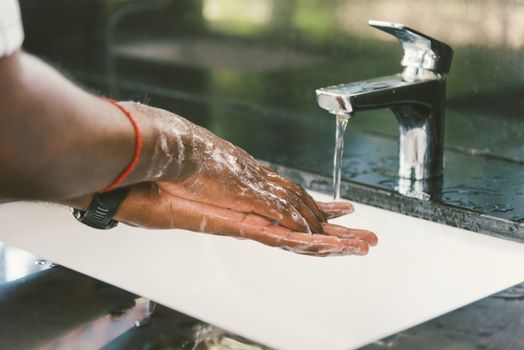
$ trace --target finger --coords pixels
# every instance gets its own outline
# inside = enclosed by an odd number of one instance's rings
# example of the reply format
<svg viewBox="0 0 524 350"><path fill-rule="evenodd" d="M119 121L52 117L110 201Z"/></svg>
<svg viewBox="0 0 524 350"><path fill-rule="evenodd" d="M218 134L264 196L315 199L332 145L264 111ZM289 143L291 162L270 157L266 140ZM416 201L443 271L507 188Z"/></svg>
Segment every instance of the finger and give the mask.
<svg viewBox="0 0 524 350"><path fill-rule="evenodd" d="M293 252L302 254L339 255L365 255L368 251L368 244L362 240L350 238L342 238L331 236L317 234L309 235L298 232L292 232L279 231L277 226L272 226L261 230L257 229L250 232L251 236L249 238L270 246L279 247Z"/></svg>
<svg viewBox="0 0 524 350"><path fill-rule="evenodd" d="M301 255L311 256L318 257L326 257L343 256L347 256L348 254L327 253L318 253L302 252ZM355 255L354 253L353 255Z"/></svg>
<svg viewBox="0 0 524 350"><path fill-rule="evenodd" d="M290 192L283 187L277 184L271 183L262 183L265 190L272 193L281 198L284 198L290 201L294 208L296 208L302 216L307 222L311 232L316 233L323 233L323 229L321 224L315 215L306 204L298 198L296 194Z"/></svg>
<svg viewBox="0 0 524 350"><path fill-rule="evenodd" d="M316 233L323 234L323 228L321 224L321 223L310 209L310 208L304 205L299 201L295 199L292 202L294 206L300 213L304 218L308 224L309 227L312 233Z"/></svg>
<svg viewBox="0 0 524 350"><path fill-rule="evenodd" d="M322 210L318 207L317 203L305 190L305 189L296 183L274 172L267 172L266 175L270 181L286 189L288 192L293 194L314 214L318 221L322 222L326 222L326 218Z"/></svg>
<svg viewBox="0 0 524 350"><path fill-rule="evenodd" d="M337 237L342 238L350 238L359 239L365 242L370 246L376 246L378 242L378 238L373 232L366 230L361 229L347 228L339 225L331 224L323 224L325 234L328 235Z"/></svg>
<svg viewBox="0 0 524 350"><path fill-rule="evenodd" d="M290 191L279 183L272 180L282 178L271 170L262 171L256 164L248 164L253 177L247 185L254 190L253 197L260 197L261 189L275 199L289 204L296 210L305 221L309 230L307 231L301 230L297 230L295 226L289 226L290 217L284 211L283 215L274 215L272 208L267 207L263 202L260 206L256 206L254 212L260 215L276 220L278 223L295 231L302 232L309 232L322 233L323 230L318 219L308 206L301 200L297 194ZM296 221L297 217L291 217L291 222Z"/></svg>
<svg viewBox="0 0 524 350"><path fill-rule="evenodd" d="M348 202L320 202L316 201L317 204L321 211L323 212L327 219L330 219L342 216L354 212L354 208L352 204Z"/></svg>
<svg viewBox="0 0 524 350"><path fill-rule="evenodd" d="M318 234L312 235L300 232L294 232L284 227L280 226L272 225L270 221L263 217L253 214L233 213L227 213L221 208L216 208L220 214L218 215L208 215L208 225L205 232L226 235L244 239L250 239L269 246L277 247L300 254L320 256L365 255L369 249L368 244L362 240L348 237L342 238ZM240 220L238 214L243 215ZM229 216L232 220L225 219Z"/></svg>
<svg viewBox="0 0 524 350"><path fill-rule="evenodd" d="M312 229L310 225L311 217L307 220L297 208L286 199L284 199L272 194L264 198L257 197L254 201L255 203L254 208L252 212L266 218L270 219L271 222L275 222L284 227L297 232L311 233ZM317 227L313 221L313 229L318 232L318 230L322 231L322 228L319 223Z"/></svg>
<svg viewBox="0 0 524 350"><path fill-rule="evenodd" d="M153 223L153 227L175 227L198 231L247 239L251 239L270 246L278 247L301 254L326 255L347 255L351 254L362 255L366 254L368 250L368 244L360 239L350 238L341 238L333 236L295 232L285 227L274 225L267 218L254 214L248 214L214 206L174 196L166 192L161 192L156 206L148 206L151 220L158 220ZM144 214L143 207L139 206L134 210L140 210L140 214ZM131 217L137 217L136 213L127 214Z"/></svg>
<svg viewBox="0 0 524 350"><path fill-rule="evenodd" d="M150 186L134 185L126 199L120 207L116 218L120 221L142 227L157 228L179 228L246 239L251 239L270 246L279 247L296 253L319 256L334 255L363 255L367 253L369 248L367 243L361 239L315 234L310 234L292 231L284 227L272 224L267 218L254 214L248 214L195 201L175 196L163 190L151 190Z"/></svg>

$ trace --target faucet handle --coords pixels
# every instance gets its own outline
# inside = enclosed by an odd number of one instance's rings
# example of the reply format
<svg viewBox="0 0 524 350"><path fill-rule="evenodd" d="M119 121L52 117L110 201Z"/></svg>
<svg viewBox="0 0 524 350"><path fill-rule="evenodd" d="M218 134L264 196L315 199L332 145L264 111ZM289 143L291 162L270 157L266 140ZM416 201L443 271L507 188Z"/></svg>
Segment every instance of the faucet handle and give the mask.
<svg viewBox="0 0 524 350"><path fill-rule="evenodd" d="M429 70L437 73L444 74L449 73L452 60L453 52L452 48L446 44L401 24L371 20L367 23L373 27L395 36L401 43L404 53L401 63L402 66L412 68Z"/></svg>

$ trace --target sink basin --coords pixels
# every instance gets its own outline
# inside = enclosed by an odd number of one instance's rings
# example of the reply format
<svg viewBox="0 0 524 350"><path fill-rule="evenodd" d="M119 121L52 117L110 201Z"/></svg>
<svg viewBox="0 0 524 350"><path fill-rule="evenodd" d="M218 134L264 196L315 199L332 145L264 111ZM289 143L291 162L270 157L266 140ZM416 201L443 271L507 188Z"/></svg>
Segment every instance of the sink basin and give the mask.
<svg viewBox="0 0 524 350"><path fill-rule="evenodd" d="M380 242L366 257L317 258L298 255L251 242L199 234L181 230L153 231L122 226L110 231L94 230L77 223L65 208L33 203L10 203L2 206L0 212L0 241L26 250L78 271L138 294L263 344L280 349L349 349L361 346L447 312L523 281L524 245L394 213L356 203L356 213L334 221L352 227L369 228L378 234ZM328 196L312 193L318 200L329 200Z"/></svg>

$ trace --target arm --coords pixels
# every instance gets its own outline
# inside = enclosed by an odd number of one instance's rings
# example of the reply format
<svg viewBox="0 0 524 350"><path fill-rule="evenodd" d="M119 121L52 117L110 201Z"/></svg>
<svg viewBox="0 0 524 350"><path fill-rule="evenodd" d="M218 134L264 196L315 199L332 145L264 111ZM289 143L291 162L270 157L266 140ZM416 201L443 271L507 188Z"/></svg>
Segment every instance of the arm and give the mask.
<svg viewBox="0 0 524 350"><path fill-rule="evenodd" d="M45 200L65 199L100 190L112 182L130 161L134 147L134 132L129 122L116 107L78 88L47 65L28 55L16 54L0 62L1 89L4 93L0 94L0 162L4 171L0 173L0 197L23 198ZM280 185L295 186L285 179L269 177L274 175L242 150L180 117L166 111L134 103L126 103L138 122L144 136L143 152L137 167L127 179L126 184L155 180L171 180L176 182L171 187L185 197L198 201L203 196L200 184L206 183L208 204L222 201L228 207L242 206L239 210L256 212L296 230L308 231L308 223L316 231L322 230L314 215L322 220L322 215L306 194L300 188L300 197L310 202L309 210L301 210L292 205L292 194ZM278 194L271 187L273 180L280 182ZM231 196L224 198L224 191L231 192ZM285 213L284 218L276 209Z"/></svg>
<svg viewBox="0 0 524 350"><path fill-rule="evenodd" d="M134 146L134 136L132 126L117 108L80 89L51 68L37 59L26 54L17 53L0 60L0 136L0 163L2 167L0 174L0 198L13 198L42 199L67 198L99 190L111 183L122 169L124 169L131 159ZM135 182L144 177L151 141L151 130L147 120L143 118L139 122L144 134L144 156L129 181Z"/></svg>
<svg viewBox="0 0 524 350"><path fill-rule="evenodd" d="M327 223L326 217L348 213L353 209L346 204L327 206L317 203L298 185L266 167L243 150L179 116L163 110L127 101L124 106L131 111L142 131L144 144L140 161L123 185L134 185L115 218L130 224L151 228L179 228L250 239L302 253L317 255L346 254L366 254L369 245L376 244L376 238L371 232L341 228ZM112 182L131 160L135 144L133 127L118 108L78 88L50 67L29 55L18 53L0 60L0 162L0 198L48 200L84 209L90 201L90 194L100 190Z"/></svg>

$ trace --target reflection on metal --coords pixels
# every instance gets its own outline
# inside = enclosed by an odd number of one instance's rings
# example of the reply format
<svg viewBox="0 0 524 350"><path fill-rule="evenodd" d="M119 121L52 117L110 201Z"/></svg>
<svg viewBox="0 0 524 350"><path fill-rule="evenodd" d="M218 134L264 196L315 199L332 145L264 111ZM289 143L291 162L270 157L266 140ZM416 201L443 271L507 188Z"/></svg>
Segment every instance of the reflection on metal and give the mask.
<svg viewBox="0 0 524 350"><path fill-rule="evenodd" d="M442 74L449 73L452 59L452 50L448 45L429 37L424 34L402 25L386 22L370 20L369 25L392 35L399 39L404 52L404 56L401 62L401 66L411 68L406 73L404 77L408 82L412 79L416 79L418 70L422 70L421 73L428 74L430 79L434 74L429 72L434 72Z"/></svg>
<svg viewBox="0 0 524 350"><path fill-rule="evenodd" d="M437 179L442 176L443 160L445 93L445 83L444 74L449 73L452 57L452 49L447 45L403 25L376 21L369 21L370 25L397 37L402 45L405 54L400 64L404 67L403 73L370 80L316 89L317 101L320 106L335 115L343 114L347 115L366 110L389 108L394 112L399 123L400 138L399 149L399 178L414 181ZM398 188L406 188L402 182Z"/></svg>
<svg viewBox="0 0 524 350"><path fill-rule="evenodd" d="M398 185L394 188L401 194L413 198L421 200L441 200L442 194L442 177L428 180L415 180L400 178L398 180Z"/></svg>

